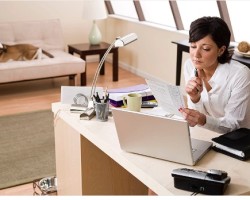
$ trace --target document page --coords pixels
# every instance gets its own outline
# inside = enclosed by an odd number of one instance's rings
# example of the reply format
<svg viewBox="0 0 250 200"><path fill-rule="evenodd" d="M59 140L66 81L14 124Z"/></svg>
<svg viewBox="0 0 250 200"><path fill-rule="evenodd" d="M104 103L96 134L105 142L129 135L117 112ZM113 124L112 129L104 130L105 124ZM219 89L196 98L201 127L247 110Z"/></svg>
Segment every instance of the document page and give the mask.
<svg viewBox="0 0 250 200"><path fill-rule="evenodd" d="M157 101L159 106L163 108L162 109L171 114L173 114L182 117L182 115L179 111L179 108L181 108L185 107L183 96L180 90L180 86L177 86L173 85L163 82L150 80L146 80L147 83L150 88L153 95Z"/></svg>

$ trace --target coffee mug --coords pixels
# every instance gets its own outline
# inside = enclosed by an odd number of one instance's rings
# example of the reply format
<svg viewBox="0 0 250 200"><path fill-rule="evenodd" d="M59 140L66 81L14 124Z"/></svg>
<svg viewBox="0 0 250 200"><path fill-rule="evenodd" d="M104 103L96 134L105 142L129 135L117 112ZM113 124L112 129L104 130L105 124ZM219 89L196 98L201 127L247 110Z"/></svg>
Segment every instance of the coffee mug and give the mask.
<svg viewBox="0 0 250 200"><path fill-rule="evenodd" d="M141 108L142 100L142 95L137 93L131 93L123 97L123 103L126 108L127 106L127 109L131 111L135 111L140 112ZM127 103L126 101L127 99Z"/></svg>

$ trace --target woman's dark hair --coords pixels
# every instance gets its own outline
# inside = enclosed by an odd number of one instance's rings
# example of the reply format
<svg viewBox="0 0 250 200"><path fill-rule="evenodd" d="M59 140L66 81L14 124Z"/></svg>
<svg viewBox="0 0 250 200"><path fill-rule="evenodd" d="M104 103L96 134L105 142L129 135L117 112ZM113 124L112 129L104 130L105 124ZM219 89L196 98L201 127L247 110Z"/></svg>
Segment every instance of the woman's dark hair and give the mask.
<svg viewBox="0 0 250 200"><path fill-rule="evenodd" d="M221 46L226 46L226 48L224 52L221 56L218 57L218 62L222 64L223 64L230 61L232 56L229 52L228 49L230 42L231 33L226 23L221 18L217 17L203 17L197 19L191 23L189 33L189 42L196 42L208 35L210 35L219 48L223 47Z"/></svg>

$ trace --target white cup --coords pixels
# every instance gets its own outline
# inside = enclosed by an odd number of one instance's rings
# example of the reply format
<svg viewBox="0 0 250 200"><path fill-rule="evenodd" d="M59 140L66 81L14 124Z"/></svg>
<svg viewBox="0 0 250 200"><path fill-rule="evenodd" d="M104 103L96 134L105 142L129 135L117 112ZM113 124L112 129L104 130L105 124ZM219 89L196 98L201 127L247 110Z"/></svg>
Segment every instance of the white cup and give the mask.
<svg viewBox="0 0 250 200"><path fill-rule="evenodd" d="M123 97L123 103L125 107L127 107L128 110L133 111L140 112L141 108L142 100L142 95L137 93L131 93ZM126 101L127 99L127 103Z"/></svg>

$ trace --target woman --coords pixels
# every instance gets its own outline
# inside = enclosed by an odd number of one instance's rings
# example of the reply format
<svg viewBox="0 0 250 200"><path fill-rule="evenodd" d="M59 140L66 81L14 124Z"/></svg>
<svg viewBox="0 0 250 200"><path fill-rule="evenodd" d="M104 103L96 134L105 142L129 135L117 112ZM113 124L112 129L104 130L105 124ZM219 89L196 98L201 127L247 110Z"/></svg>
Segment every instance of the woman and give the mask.
<svg viewBox="0 0 250 200"><path fill-rule="evenodd" d="M242 127L246 128L250 128L250 71L246 66L241 64L238 62L231 60L231 56L228 51L231 33L226 23L221 18L215 17L202 17L192 22L190 28L189 34L190 50L190 59L187 60L184 67L184 74L186 82L186 91L188 95L188 108L182 108L180 111L188 122L190 126L194 126L198 125L211 130L221 133L225 133ZM157 195L149 188L148 193L150 195Z"/></svg>
<svg viewBox="0 0 250 200"><path fill-rule="evenodd" d="M226 23L221 18L215 17L202 17L192 22L190 28L189 34L190 50L190 57L185 64L184 73L186 84L186 90L188 97L188 108L184 108L180 110L184 117L192 127L197 125L220 133L225 133L240 128L250 128L250 70L244 65L231 59L231 56L228 51L231 33Z"/></svg>

